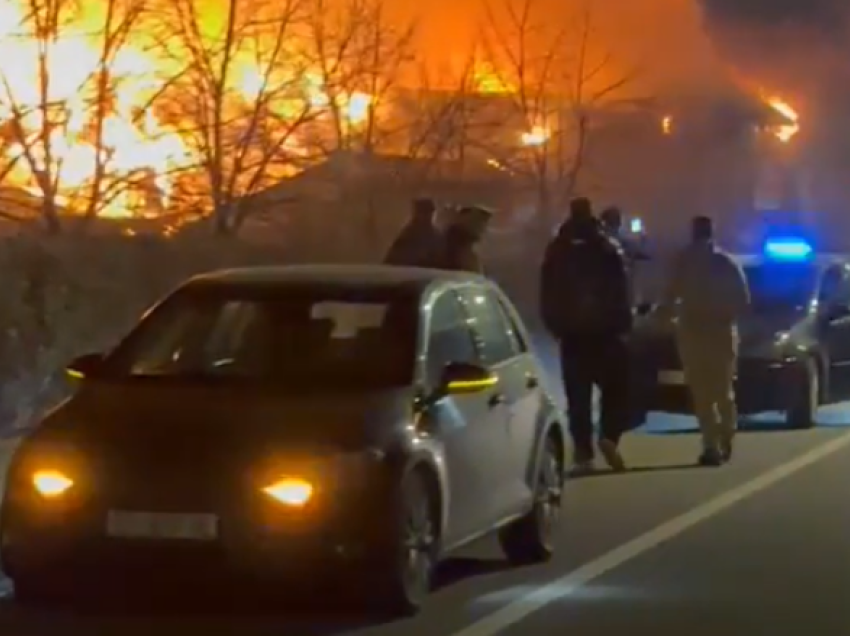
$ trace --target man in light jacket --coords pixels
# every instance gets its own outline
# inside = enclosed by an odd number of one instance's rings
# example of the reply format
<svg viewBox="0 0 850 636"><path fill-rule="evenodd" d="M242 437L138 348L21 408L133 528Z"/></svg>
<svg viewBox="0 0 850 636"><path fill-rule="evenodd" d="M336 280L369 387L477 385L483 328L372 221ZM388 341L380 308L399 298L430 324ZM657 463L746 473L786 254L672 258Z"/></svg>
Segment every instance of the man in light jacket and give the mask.
<svg viewBox="0 0 850 636"><path fill-rule="evenodd" d="M701 215L692 221L692 243L682 250L675 259L665 296L663 306L676 317L678 350L702 434L703 451L699 459L700 465L719 466L731 458L737 419L734 384L737 367L738 341L738 321L749 309L750 293L743 272L734 259L715 244L713 221Z"/></svg>

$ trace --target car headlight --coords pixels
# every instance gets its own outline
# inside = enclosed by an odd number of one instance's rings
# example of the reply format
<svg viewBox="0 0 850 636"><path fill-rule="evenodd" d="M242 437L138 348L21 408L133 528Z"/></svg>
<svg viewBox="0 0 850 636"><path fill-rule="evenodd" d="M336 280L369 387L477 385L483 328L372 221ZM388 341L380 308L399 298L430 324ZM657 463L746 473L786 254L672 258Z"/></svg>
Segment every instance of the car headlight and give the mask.
<svg viewBox="0 0 850 636"><path fill-rule="evenodd" d="M313 485L310 481L296 477L284 477L267 486L262 489L264 493L278 502L287 506L294 507L302 507L308 503L313 495L314 489Z"/></svg>
<svg viewBox="0 0 850 636"><path fill-rule="evenodd" d="M60 497L66 493L74 484L72 479L59 471L51 470L41 470L32 474L32 484L36 491L44 498L55 498Z"/></svg>
<svg viewBox="0 0 850 636"><path fill-rule="evenodd" d="M375 451L319 454L315 457L295 459L284 456L270 457L260 465L253 482L263 493L281 504L293 507L303 507L320 492L350 492L359 488L368 483L375 467L384 459L383 453Z"/></svg>
<svg viewBox="0 0 850 636"><path fill-rule="evenodd" d="M782 331L748 344L743 351L747 357L769 360L783 359L789 355L793 355L792 335L786 331Z"/></svg>

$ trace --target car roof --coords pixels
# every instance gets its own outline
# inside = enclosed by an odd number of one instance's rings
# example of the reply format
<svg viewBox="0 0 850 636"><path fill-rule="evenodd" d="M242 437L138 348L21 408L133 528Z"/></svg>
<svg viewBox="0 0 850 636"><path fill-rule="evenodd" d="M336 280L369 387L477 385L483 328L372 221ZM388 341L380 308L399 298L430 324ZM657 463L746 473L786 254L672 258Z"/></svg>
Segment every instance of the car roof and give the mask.
<svg viewBox="0 0 850 636"><path fill-rule="evenodd" d="M423 292L430 287L441 284L483 283L487 280L474 273L411 267L405 267L376 264L314 264L309 265L267 266L225 269L208 272L194 277L187 282L187 286L263 287L318 285L327 285L356 288L361 287L378 288L383 287L406 288L413 292Z"/></svg>

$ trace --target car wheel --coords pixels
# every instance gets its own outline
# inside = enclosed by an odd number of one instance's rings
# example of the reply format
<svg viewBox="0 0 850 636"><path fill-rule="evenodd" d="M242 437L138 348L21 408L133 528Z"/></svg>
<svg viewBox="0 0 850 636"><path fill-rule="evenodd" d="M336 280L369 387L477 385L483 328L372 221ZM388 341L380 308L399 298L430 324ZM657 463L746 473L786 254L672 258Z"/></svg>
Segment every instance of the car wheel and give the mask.
<svg viewBox="0 0 850 636"><path fill-rule="evenodd" d="M499 534L500 543L507 558L512 564L521 565L543 562L549 560L554 552L554 541L559 523L563 486L563 472L562 461L556 441L550 437L545 445L536 476L533 507L528 514L502 529Z"/></svg>
<svg viewBox="0 0 850 636"><path fill-rule="evenodd" d="M421 472L414 471L405 478L400 490L394 534L390 539L391 544L389 556L382 559L383 563L378 572L378 585L374 600L381 613L406 616L418 612L431 590L439 552L438 504L426 478Z"/></svg>
<svg viewBox="0 0 850 636"><path fill-rule="evenodd" d="M794 402L787 416L789 426L794 429L806 429L813 428L816 424L816 416L820 399L820 375L816 363L812 360L807 360L802 366L801 371L794 387Z"/></svg>

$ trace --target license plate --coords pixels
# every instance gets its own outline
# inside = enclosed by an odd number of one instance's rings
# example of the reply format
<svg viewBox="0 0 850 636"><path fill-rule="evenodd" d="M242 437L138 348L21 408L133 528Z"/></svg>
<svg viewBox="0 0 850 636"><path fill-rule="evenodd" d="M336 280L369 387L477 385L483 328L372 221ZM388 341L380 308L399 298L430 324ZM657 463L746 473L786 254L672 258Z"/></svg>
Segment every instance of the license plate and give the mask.
<svg viewBox="0 0 850 636"><path fill-rule="evenodd" d="M658 380L659 384L677 386L686 384L684 372L679 370L661 370L658 375Z"/></svg>
<svg viewBox="0 0 850 636"><path fill-rule="evenodd" d="M208 541L216 539L218 535L218 516L211 514L170 513L162 513L112 510L108 512L106 529L108 536L120 538L145 539L197 540Z"/></svg>

